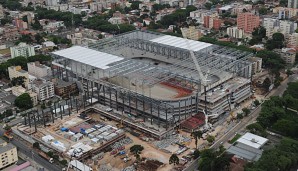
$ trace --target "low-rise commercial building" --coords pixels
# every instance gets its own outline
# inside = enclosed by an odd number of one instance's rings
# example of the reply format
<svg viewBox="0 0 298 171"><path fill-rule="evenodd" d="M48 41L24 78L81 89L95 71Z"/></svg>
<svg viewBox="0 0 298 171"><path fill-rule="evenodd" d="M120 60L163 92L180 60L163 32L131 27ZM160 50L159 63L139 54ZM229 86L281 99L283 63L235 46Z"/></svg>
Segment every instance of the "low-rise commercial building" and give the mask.
<svg viewBox="0 0 298 171"><path fill-rule="evenodd" d="M17 162L18 160L17 149L13 144L5 142L4 140L0 139L0 157L1 155L0 162L0 168L1 170L6 167Z"/></svg>
<svg viewBox="0 0 298 171"><path fill-rule="evenodd" d="M257 161L259 160L261 156L263 151L262 148L268 141L268 139L262 137L251 133L246 133L238 139L236 144L232 146L228 149L227 150L228 153L234 154L239 157L249 161Z"/></svg>

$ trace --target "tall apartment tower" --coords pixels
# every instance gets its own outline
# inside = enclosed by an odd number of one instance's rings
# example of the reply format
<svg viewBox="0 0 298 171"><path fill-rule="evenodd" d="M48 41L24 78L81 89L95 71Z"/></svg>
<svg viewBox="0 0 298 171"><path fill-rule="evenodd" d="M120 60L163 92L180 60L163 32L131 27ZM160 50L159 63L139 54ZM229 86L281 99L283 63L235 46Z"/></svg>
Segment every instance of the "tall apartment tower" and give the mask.
<svg viewBox="0 0 298 171"><path fill-rule="evenodd" d="M288 8L298 8L298 0L288 0Z"/></svg>
<svg viewBox="0 0 298 171"><path fill-rule="evenodd" d="M255 15L251 13L240 13L242 14L238 14L237 21L237 25L238 29L243 29L245 33L252 33L254 29L255 28L259 27L260 23L260 17Z"/></svg>

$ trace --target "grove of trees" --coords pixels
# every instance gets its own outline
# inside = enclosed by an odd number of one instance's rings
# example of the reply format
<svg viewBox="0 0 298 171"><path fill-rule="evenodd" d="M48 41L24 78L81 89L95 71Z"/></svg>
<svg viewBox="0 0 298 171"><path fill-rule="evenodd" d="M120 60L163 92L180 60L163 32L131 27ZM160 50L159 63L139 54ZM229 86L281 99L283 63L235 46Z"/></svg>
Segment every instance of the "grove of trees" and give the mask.
<svg viewBox="0 0 298 171"><path fill-rule="evenodd" d="M15 105L19 108L23 110L25 110L29 109L33 107L33 102L31 98L28 93L23 93L22 95L18 96L15 100Z"/></svg>

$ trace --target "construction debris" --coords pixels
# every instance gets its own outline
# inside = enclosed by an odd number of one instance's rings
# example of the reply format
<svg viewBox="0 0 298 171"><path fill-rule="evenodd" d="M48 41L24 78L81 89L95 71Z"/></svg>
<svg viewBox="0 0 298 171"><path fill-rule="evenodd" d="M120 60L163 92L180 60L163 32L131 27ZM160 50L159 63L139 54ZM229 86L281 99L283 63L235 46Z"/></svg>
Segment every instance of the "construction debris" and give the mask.
<svg viewBox="0 0 298 171"><path fill-rule="evenodd" d="M119 149L125 146L126 145L133 143L133 142L129 137L125 137L127 138L122 139L111 145L111 147L114 151L115 150Z"/></svg>
<svg viewBox="0 0 298 171"><path fill-rule="evenodd" d="M122 171L136 171L135 167L134 166L130 166L128 167L127 167L121 170Z"/></svg>

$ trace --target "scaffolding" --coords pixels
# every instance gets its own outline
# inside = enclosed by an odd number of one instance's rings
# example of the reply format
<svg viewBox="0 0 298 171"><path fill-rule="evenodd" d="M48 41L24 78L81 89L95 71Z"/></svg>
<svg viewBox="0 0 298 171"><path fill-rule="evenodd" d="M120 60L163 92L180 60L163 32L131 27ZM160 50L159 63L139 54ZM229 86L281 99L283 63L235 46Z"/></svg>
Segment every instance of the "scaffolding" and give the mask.
<svg viewBox="0 0 298 171"><path fill-rule="evenodd" d="M146 31L135 31L122 34L93 43L89 44L87 48L121 57L124 59L108 64L108 69L99 69L92 66L68 59L62 56L51 54L54 58L53 64L57 67L54 71L59 78L68 80L70 76L81 83L84 88L84 96L89 99L94 97L102 104L120 111L124 111L141 118L145 119L149 118L153 122L157 121L159 126L163 124L167 128L176 124L190 116L196 114L200 111L198 104L203 90L200 79L191 58L188 50L184 48L175 47L155 42L151 40L165 36L162 34ZM210 83L206 89L209 90L236 76L247 78L251 78L251 64L246 60L254 54L225 47L214 45L206 45L206 47L195 52L195 55L205 75L208 71ZM182 91L189 92L188 96L174 99L156 99L151 96L151 88L159 84L163 84L174 87L183 87ZM119 79L117 83L113 82L112 79ZM153 61L157 61L160 64L156 65ZM127 81L129 86L124 86ZM147 95L145 91L150 91ZM101 76L98 72L102 72ZM97 73L95 77L93 73ZM97 91L93 91L94 87ZM137 86L141 87L139 90Z"/></svg>

